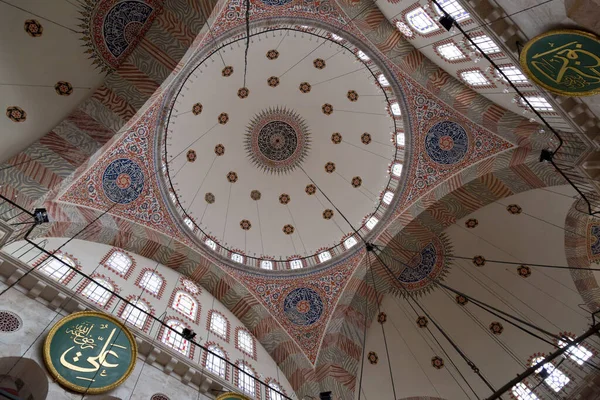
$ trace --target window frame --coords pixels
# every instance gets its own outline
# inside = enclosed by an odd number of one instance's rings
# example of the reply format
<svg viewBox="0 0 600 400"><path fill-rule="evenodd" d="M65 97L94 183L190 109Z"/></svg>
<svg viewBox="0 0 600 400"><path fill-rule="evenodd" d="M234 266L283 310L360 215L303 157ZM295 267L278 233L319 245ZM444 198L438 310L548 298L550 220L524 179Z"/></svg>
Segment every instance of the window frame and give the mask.
<svg viewBox="0 0 600 400"><path fill-rule="evenodd" d="M200 304L198 300L190 293L183 288L176 288L173 292L172 298L170 302L170 307L187 318L197 323L200 310ZM181 303L181 300L187 298L189 299L192 306L187 309L185 305Z"/></svg>
<svg viewBox="0 0 600 400"><path fill-rule="evenodd" d="M241 389L243 393L251 397L256 397L257 391L256 373L252 367L247 363L242 361L237 364L239 369L236 369L237 379L236 386Z"/></svg>
<svg viewBox="0 0 600 400"><path fill-rule="evenodd" d="M220 338L229 343L229 338L230 324L227 318L221 313L216 310L210 310L207 323L207 330L213 333ZM223 322L223 326L222 330L220 329L215 329L213 326L213 320L216 316L217 320L219 317Z"/></svg>
<svg viewBox="0 0 600 400"><path fill-rule="evenodd" d="M408 9L404 11L404 18L407 24L413 31L422 36L428 37L438 33L442 30L441 29L437 22L433 19L421 5L418 2L415 6ZM413 20L420 19L426 23L426 28L419 28Z"/></svg>
<svg viewBox="0 0 600 400"><path fill-rule="evenodd" d="M237 327L235 334L235 345L236 349L249 356L256 360L256 343L255 339L251 333L246 329L241 327ZM244 343L240 339L240 334L246 334L251 346L249 350Z"/></svg>
<svg viewBox="0 0 600 400"><path fill-rule="evenodd" d="M135 263L134 259L130 255L123 251L119 249L112 249L102 263L104 266L121 277L127 279L132 274ZM121 258L129 262L124 266L120 265L113 259Z"/></svg>
<svg viewBox="0 0 600 400"><path fill-rule="evenodd" d="M155 297L159 299L161 298L166 284L166 280L161 274L156 271L149 268L146 268L141 271L136 282L136 286L141 288L148 293ZM156 293L148 289L148 283L144 284L143 282L145 278L149 273L151 276L148 280L152 279L154 276L158 280L160 280L160 286L157 287Z"/></svg>
<svg viewBox="0 0 600 400"><path fill-rule="evenodd" d="M68 284L75 274L74 269L80 269L75 259L64 253L60 252L56 252L52 254L60 260L58 260L51 256L43 257L38 264L33 267L37 269L46 276L51 279L65 285ZM62 270L63 271L59 278L57 273ZM55 263L59 266L54 267Z"/></svg>
<svg viewBox="0 0 600 400"><path fill-rule="evenodd" d="M86 283L85 283L80 292L80 295L84 297L88 300L98 305L103 308L107 307L113 298L113 294L116 290L115 285L108 280L106 277L97 276L92 278ZM98 289L101 293L95 293ZM109 290L101 286L103 286L111 289ZM93 284L94 288L89 289Z"/></svg>
<svg viewBox="0 0 600 400"><path fill-rule="evenodd" d="M161 336L161 343L165 344L168 347L188 357L193 358L193 350L194 348L189 341L181 336L176 334L170 329L163 327L163 332ZM175 318L171 318L166 321L166 325L181 333L184 328L190 328L186 324L179 320ZM177 327L172 326L177 324ZM181 330L177 329L181 327Z"/></svg>
<svg viewBox="0 0 600 400"><path fill-rule="evenodd" d="M228 359L226 351L217 344L212 343L214 344L206 345L206 348L213 353L205 352L206 356L204 360L204 367L212 373L224 379L227 379L228 369L226 360ZM213 354L218 352L222 354L218 354L223 358L219 358Z"/></svg>
<svg viewBox="0 0 600 400"><path fill-rule="evenodd" d="M125 306L119 315L125 322L125 324L129 324L134 326L138 328L143 331L145 331L148 320L148 315L152 314L150 307L145 300L138 299L132 298L134 299L129 299L129 303L125 304ZM145 311L145 313L132 306L134 305ZM126 316L124 315L128 312L130 313ZM135 318L131 318L133 314Z"/></svg>

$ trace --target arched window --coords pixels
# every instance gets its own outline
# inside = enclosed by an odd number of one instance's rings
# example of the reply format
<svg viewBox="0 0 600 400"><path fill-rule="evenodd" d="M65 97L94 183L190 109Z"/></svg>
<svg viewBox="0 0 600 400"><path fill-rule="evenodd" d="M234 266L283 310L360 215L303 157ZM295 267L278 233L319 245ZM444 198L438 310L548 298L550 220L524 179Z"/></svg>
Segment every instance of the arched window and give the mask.
<svg viewBox="0 0 600 400"><path fill-rule="evenodd" d="M418 7L411 11L406 14L406 19L410 26L414 29L422 34L427 34L436 31L440 29L433 19L428 15L422 7Z"/></svg>
<svg viewBox="0 0 600 400"><path fill-rule="evenodd" d="M579 365L583 365L585 361L586 361L594 355L588 350L584 347L580 345L575 345L571 344L571 345L564 341L558 341L558 345L562 348L569 345L569 349L566 352L573 361L574 361Z"/></svg>
<svg viewBox="0 0 600 400"><path fill-rule="evenodd" d="M517 400L539 400L539 398L530 390L528 386L521 382L520 382L513 386L512 389L512 393Z"/></svg>
<svg viewBox="0 0 600 400"><path fill-rule="evenodd" d="M541 374L543 369L544 371L545 369L547 377L543 381L556 392L558 392L565 386L569 383L570 379L550 362L548 362L542 365L535 371L537 374ZM540 364L545 359L542 357L536 357L531 361L531 365L534 366Z"/></svg>
<svg viewBox="0 0 600 400"><path fill-rule="evenodd" d="M139 329L143 329L145 323L147 319L147 314L143 313L149 311L149 307L142 301L138 300L134 300L129 303L126 306L121 315L121 316L126 322L131 324L139 328Z"/></svg>
<svg viewBox="0 0 600 400"><path fill-rule="evenodd" d="M350 249L351 248L357 244L357 240L353 237L349 237L344 241L344 245L346 249Z"/></svg>
<svg viewBox="0 0 600 400"><path fill-rule="evenodd" d="M255 394L255 389L254 372L252 368L248 365L244 363L239 364L240 371L238 371L238 387L244 392L253 398Z"/></svg>
<svg viewBox="0 0 600 400"><path fill-rule="evenodd" d="M163 284L163 279L156 273L152 271L145 271L138 285L155 296L159 294Z"/></svg>
<svg viewBox="0 0 600 400"><path fill-rule="evenodd" d="M114 291L114 286L107 281L103 279L97 278L93 278L84 288L81 293L83 296L96 303L103 307L108 303L112 295L111 291Z"/></svg>
<svg viewBox="0 0 600 400"><path fill-rule="evenodd" d="M165 328L162 336L161 341L168 346L187 356L189 355L190 344L188 340L184 339L181 335L177 334L178 333L181 333L186 326L179 321L174 319L166 322L167 325L177 332L176 334L170 329Z"/></svg>
<svg viewBox="0 0 600 400"><path fill-rule="evenodd" d="M70 267L75 268L76 264L72 259L67 256L63 254L53 254L58 260L52 257L45 261L40 270L45 274L51 278L61 283L65 281L72 271Z"/></svg>
<svg viewBox="0 0 600 400"><path fill-rule="evenodd" d="M122 252L118 251L113 251L113 252L108 259L105 264L105 265L119 274L124 275L128 272L131 267L133 263L132 259L126 254Z"/></svg>
<svg viewBox="0 0 600 400"><path fill-rule="evenodd" d="M182 291L178 291L175 296L172 305L172 307L191 319L194 320L196 319L198 305L195 299L188 294Z"/></svg>
<svg viewBox="0 0 600 400"><path fill-rule="evenodd" d="M272 261L268 260L262 260L260 264L260 267L263 269L271 270L273 269L273 265Z"/></svg>
<svg viewBox="0 0 600 400"><path fill-rule="evenodd" d="M250 333L243 329L239 329L237 333L237 340L236 347L240 350L252 356L254 355L254 351L255 347L254 340Z"/></svg>
<svg viewBox="0 0 600 400"><path fill-rule="evenodd" d="M206 239L205 242L206 245L214 251L216 250L216 244L213 240L209 239Z"/></svg>
<svg viewBox="0 0 600 400"><path fill-rule="evenodd" d="M223 339L227 340L228 322L225 317L220 314L216 312L211 312L210 320L210 324L209 326L211 331Z"/></svg>
<svg viewBox="0 0 600 400"><path fill-rule="evenodd" d="M279 393L284 393L284 392L281 386L277 383L273 381L272 381L268 383L269 387L269 399L272 400L282 400L285 398Z"/></svg>
<svg viewBox="0 0 600 400"><path fill-rule="evenodd" d="M227 377L226 376L226 369L225 354L217 345L212 345L207 347L209 351L206 358L205 365L206 368L213 373L223 378Z"/></svg>
<svg viewBox="0 0 600 400"><path fill-rule="evenodd" d="M438 2L444 10L454 18L458 22L463 20L469 18L469 13L459 4L458 0L438 0ZM441 9L434 2L434 8L436 12L440 17L444 15Z"/></svg>

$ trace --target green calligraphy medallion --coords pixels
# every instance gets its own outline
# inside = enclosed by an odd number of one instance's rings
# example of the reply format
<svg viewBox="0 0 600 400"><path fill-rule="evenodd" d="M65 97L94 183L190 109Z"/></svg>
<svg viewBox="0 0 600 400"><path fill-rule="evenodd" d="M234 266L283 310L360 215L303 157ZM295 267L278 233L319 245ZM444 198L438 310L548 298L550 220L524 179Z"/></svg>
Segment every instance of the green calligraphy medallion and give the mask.
<svg viewBox="0 0 600 400"><path fill-rule="evenodd" d="M218 400L249 400L251 399L241 394L233 392L229 392L220 395L215 399Z"/></svg>
<svg viewBox="0 0 600 400"><path fill-rule="evenodd" d="M565 96L587 96L600 93L600 38L592 34L576 30L553 30L536 37L527 43L520 54L520 63L525 73L537 84L552 92Z"/></svg>
<svg viewBox="0 0 600 400"><path fill-rule="evenodd" d="M52 376L63 386L76 392L92 394L101 393L112 389L123 383L132 372L136 362L137 350L135 339L128 329L113 317L99 312L89 312L85 311L72 314L62 319L51 329L44 343L44 361Z"/></svg>

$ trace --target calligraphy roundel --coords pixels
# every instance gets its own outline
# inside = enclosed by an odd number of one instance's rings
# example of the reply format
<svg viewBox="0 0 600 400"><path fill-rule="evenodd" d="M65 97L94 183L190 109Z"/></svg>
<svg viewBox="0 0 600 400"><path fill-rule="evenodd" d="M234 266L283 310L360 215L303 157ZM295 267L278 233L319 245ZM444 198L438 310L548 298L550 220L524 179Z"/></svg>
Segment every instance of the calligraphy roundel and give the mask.
<svg viewBox="0 0 600 400"><path fill-rule="evenodd" d="M126 204L132 202L139 196L143 189L144 185L144 175L139 165L130 159L117 159L110 163L104 171L102 179L102 186L107 197L112 201L121 204Z"/></svg>
<svg viewBox="0 0 600 400"><path fill-rule="evenodd" d="M303 326L311 325L319 320L323 312L324 307L322 299L315 290L308 288L297 288L290 292L285 298L283 306L285 314L292 323Z"/></svg>
<svg viewBox="0 0 600 400"><path fill-rule="evenodd" d="M111 390L123 383L133 371L137 355L137 348L135 339L129 330L115 318L100 312L83 311L72 314L60 320L50 331L44 343L44 361L50 373L57 382L66 388L81 393L96 394Z"/></svg>
<svg viewBox="0 0 600 400"><path fill-rule="evenodd" d="M450 165L458 163L464 157L468 150L469 144L469 139L468 135L463 127L457 123L450 121L442 121L432 126L429 130L425 138L425 148L426 152L433 161L439 164Z"/></svg>
<svg viewBox="0 0 600 400"><path fill-rule="evenodd" d="M600 37L590 33L576 30L553 30L537 36L527 43L521 52L520 61L524 71L534 82L552 92L565 96L588 96L600 93Z"/></svg>

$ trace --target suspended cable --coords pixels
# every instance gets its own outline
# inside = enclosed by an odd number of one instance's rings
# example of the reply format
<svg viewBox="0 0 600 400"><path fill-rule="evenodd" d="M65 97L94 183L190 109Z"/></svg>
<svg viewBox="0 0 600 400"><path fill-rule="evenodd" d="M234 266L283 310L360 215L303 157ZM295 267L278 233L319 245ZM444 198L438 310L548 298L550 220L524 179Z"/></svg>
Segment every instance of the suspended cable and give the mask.
<svg viewBox="0 0 600 400"><path fill-rule="evenodd" d="M365 301L364 308L365 306L364 314L365 316L364 321L363 336L361 365L361 369L359 381L359 393L358 400L362 399L361 398L362 390L362 381L364 369L365 356L366 346L366 341L368 318L369 313L368 308L368 295L366 285L367 287L367 265L365 262L365 282L364 280L365 287L365 291L364 295Z"/></svg>
<svg viewBox="0 0 600 400"><path fill-rule="evenodd" d="M388 365L391 382L393 391L394 399L398 398L396 394L395 385L393 377L393 373L391 365L391 361L385 331L384 326L381 322L381 326L384 343ZM377 284L374 278L372 267L370 260L370 251L366 255L368 268L371 274L371 278L375 292L378 313L381 313L381 310L379 298L379 294L377 288ZM367 278L365 274L365 286L367 282ZM365 297L367 294L365 291Z"/></svg>
<svg viewBox="0 0 600 400"><path fill-rule="evenodd" d="M552 265L544 264L540 264L525 262L515 262L500 260L485 259L486 262L503 264L516 265L524 265L532 267L548 268L555 269L581 270L594 271L600 271L600 268L596 268L588 267L590 268L580 267L573 267ZM468 260L473 260L473 257L468 257L452 255L447 255L448 258Z"/></svg>
<svg viewBox="0 0 600 400"><path fill-rule="evenodd" d="M246 45L244 53L244 68L243 87L246 87L246 81L248 62L248 54L250 43L250 0L245 0L245 15L246 37Z"/></svg>

